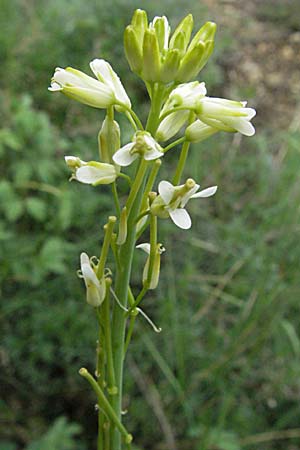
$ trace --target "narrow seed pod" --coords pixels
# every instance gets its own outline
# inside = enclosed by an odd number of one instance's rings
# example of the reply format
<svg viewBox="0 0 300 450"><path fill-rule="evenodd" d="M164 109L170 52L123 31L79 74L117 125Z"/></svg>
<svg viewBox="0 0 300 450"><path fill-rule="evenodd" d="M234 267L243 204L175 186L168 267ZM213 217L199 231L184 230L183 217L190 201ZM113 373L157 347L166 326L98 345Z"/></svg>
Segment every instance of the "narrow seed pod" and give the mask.
<svg viewBox="0 0 300 450"><path fill-rule="evenodd" d="M126 205L122 210L120 217L119 226L119 230L118 234L117 241L116 241L118 245L122 245L125 243L127 236L127 210Z"/></svg>
<svg viewBox="0 0 300 450"><path fill-rule="evenodd" d="M148 81L153 81L151 82L159 81L160 69L160 54L158 40L154 29L147 29L144 36L143 47L143 78Z"/></svg>
<svg viewBox="0 0 300 450"><path fill-rule="evenodd" d="M132 71L139 74L141 72L142 68L143 61L142 56L142 47L138 40L137 35L133 27L130 25L126 27L124 34L124 44L125 54L130 67Z"/></svg>

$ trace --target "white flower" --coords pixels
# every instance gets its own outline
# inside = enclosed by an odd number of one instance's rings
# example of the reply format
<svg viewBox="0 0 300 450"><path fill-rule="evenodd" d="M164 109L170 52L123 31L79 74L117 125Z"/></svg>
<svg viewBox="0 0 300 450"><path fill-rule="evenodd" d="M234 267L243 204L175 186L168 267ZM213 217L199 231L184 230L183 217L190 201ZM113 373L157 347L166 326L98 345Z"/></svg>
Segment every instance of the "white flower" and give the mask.
<svg viewBox="0 0 300 450"><path fill-rule="evenodd" d="M178 107L185 107L188 109L193 109L197 108L199 101L204 98L207 92L204 81L200 83L197 81L193 81L195 82L191 82L178 85L171 93L162 111L162 113L171 108Z"/></svg>
<svg viewBox="0 0 300 450"><path fill-rule="evenodd" d="M80 258L81 269L82 277L84 281L86 288L87 298L87 303L94 307L100 306L104 300L105 296L106 287L105 286L105 282L104 277L100 282L97 277L91 265L88 255L85 253L81 253Z"/></svg>
<svg viewBox="0 0 300 450"><path fill-rule="evenodd" d="M161 181L158 186L159 196L155 198L151 206L151 212L156 215L162 218L170 217L177 226L183 229L189 229L191 226L191 218L185 208L186 205L189 200L195 198L205 198L214 195L217 189L217 186L213 186L197 192L200 186L201 185L196 184L194 180L188 179L184 185L174 186L169 181Z"/></svg>
<svg viewBox="0 0 300 450"><path fill-rule="evenodd" d="M124 105L129 109L131 108L131 103L129 98L118 76L114 71L108 62L102 59L94 59L90 64L91 69L100 82L103 82L111 87L114 93L116 100L120 103Z"/></svg>
<svg viewBox="0 0 300 450"><path fill-rule="evenodd" d="M113 105L123 106L131 108L130 101L118 77L109 64L102 60L94 60L89 64L92 70L99 80L93 78L78 70L68 67L66 69L56 68L53 76L51 80L51 85L48 89L54 92L61 92L73 99L93 107L100 108L107 108Z"/></svg>
<svg viewBox="0 0 300 450"><path fill-rule="evenodd" d="M66 156L65 159L66 163L73 173L71 178L85 184L90 184L96 186L102 184L108 184L112 183L116 180L117 176L117 170L115 166L111 164L103 163L92 161L87 162L83 161L76 157L72 156Z"/></svg>
<svg viewBox="0 0 300 450"><path fill-rule="evenodd" d="M121 166L128 166L141 155L147 161L156 159L160 157L164 154L161 147L155 140L150 133L143 131L139 131L134 134L133 142L127 144L118 150L113 156L113 161L117 164Z"/></svg>
<svg viewBox="0 0 300 450"><path fill-rule="evenodd" d="M161 112L161 117L166 113L174 108L180 107L182 110L171 113L164 118L161 122L156 133L156 138L160 141L166 141L172 137L181 129L188 119L191 110L196 110L199 105L200 100L206 95L205 83L196 81L193 82L181 84L171 92Z"/></svg>
<svg viewBox="0 0 300 450"><path fill-rule="evenodd" d="M153 266L151 278L149 286L149 289L154 289L157 287L159 279L160 269L160 256L165 250L165 249L161 244L157 244L155 253ZM149 255L146 261L143 272L143 281L145 284L146 280L147 282L149 269L150 259L150 244L148 243L144 243L136 246L136 248L139 248L146 252Z"/></svg>
<svg viewBox="0 0 300 450"><path fill-rule="evenodd" d="M223 131L233 132L238 131L247 136L252 136L255 132L254 126L249 121L256 115L256 111L252 108L246 108L246 102L238 102L225 99L206 97L200 101L200 105L197 109L197 114L200 120L208 125Z"/></svg>

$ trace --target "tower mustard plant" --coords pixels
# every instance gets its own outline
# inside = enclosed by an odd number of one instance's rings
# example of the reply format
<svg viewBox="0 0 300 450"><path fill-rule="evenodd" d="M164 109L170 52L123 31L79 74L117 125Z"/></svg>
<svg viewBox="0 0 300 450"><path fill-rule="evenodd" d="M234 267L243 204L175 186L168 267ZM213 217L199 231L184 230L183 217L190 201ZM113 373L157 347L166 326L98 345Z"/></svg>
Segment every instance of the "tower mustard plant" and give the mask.
<svg viewBox="0 0 300 450"><path fill-rule="evenodd" d="M68 97L89 106L106 110L106 115L98 136L98 160L84 161L78 156L66 156L65 161L71 172L71 180L95 186L111 183L115 214L108 217L99 259L81 252L79 276L83 279L86 290L86 302L94 309L99 326L97 345L97 361L95 375L83 367L79 372L89 383L96 396L98 415L97 450L119 450L131 447L132 436L123 423L122 414L123 370L125 358L137 317L142 315L156 329L140 306L147 293L157 287L159 280L161 256L165 250L158 237L158 224L161 219L169 219L181 229L190 229L192 222L187 210L189 201L196 198L203 199L216 194L217 186L207 187L199 191L200 185L190 178L181 180L191 143L200 142L221 131L230 133L239 132L247 136L253 135L255 131L251 122L256 110L246 107L246 102L235 101L207 96L205 83L194 80L208 60L213 50L216 25L208 21L191 37L193 29L193 18L190 13L179 24L172 34L166 17L155 17L149 24L146 12L139 9L134 12L131 23L125 28L124 39L125 54L131 69L144 82L149 95L150 105L147 121L144 125L135 112L121 81L109 63L101 59L95 59L90 64L94 77L72 68L56 68L49 91L63 93ZM136 248L145 251L145 264L141 273L141 289L135 296L130 287L132 264ZM181 149L176 168L170 179L157 182L158 174L166 152L170 152L179 144ZM132 141L121 144L120 124L115 120L115 111L126 116L133 129ZM128 194L125 202L118 195L118 180L121 176L128 181ZM130 176L126 171L126 167L135 164L135 176ZM144 242L144 232L150 235L150 242Z"/></svg>

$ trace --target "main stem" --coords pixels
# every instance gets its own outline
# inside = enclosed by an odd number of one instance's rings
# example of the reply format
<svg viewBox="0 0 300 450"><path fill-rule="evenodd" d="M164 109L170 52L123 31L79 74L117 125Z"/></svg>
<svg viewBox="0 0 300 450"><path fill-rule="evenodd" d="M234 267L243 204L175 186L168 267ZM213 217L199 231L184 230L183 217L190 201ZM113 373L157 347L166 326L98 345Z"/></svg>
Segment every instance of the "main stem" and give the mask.
<svg viewBox="0 0 300 450"><path fill-rule="evenodd" d="M137 190L136 185L139 181L135 180L129 199L133 198L130 208L127 225L127 237L125 243L120 247L119 262L120 262L116 277L115 290L116 296L123 307L127 308L128 294L133 256L136 240L136 219L139 213L145 184L146 174L146 170L143 170L147 163L142 158L140 164L137 174L143 174L143 181L142 179ZM118 418L121 422L122 403L123 373L125 336L126 322L127 318L122 309L115 303L114 307L112 325L112 335L113 359L115 374L115 383L117 390L117 394L112 397L112 406ZM163 98L163 88L157 84L154 87L151 107L147 123L146 129L154 136L159 123L159 115ZM121 450L121 435L115 428L112 432L112 450ZM133 196L132 190L135 191Z"/></svg>

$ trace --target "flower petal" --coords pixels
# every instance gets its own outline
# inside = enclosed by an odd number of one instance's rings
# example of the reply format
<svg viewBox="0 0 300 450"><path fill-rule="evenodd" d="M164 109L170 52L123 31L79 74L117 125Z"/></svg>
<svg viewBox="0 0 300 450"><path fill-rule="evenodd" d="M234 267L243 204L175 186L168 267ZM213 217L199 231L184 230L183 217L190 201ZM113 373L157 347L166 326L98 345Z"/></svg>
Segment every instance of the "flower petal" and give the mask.
<svg viewBox="0 0 300 450"><path fill-rule="evenodd" d="M184 209L183 208L179 208L174 210L169 210L169 214L172 220L179 228L184 229L189 229L191 226L191 219L188 212Z"/></svg>
<svg viewBox="0 0 300 450"><path fill-rule="evenodd" d="M131 164L138 156L138 154L136 153L131 154L130 150L134 147L134 143L128 143L117 151L113 156L113 161L117 164L121 166L127 166Z"/></svg>
<svg viewBox="0 0 300 450"><path fill-rule="evenodd" d="M138 245L135 247L143 250L149 255L150 253L150 244L148 243L143 243Z"/></svg>
<svg viewBox="0 0 300 450"><path fill-rule="evenodd" d="M106 167L95 167L88 164L77 169L75 176L78 181L87 184L109 184L113 182L116 178L116 173L115 169L113 165L105 164L101 164Z"/></svg>
<svg viewBox="0 0 300 450"><path fill-rule="evenodd" d="M242 118L225 118L227 119L223 122L227 124L226 125L230 126L239 132L247 136L251 136L255 134L255 129L254 127L249 121Z"/></svg>
<svg viewBox="0 0 300 450"><path fill-rule="evenodd" d="M96 286L99 286L99 281L96 275L91 266L89 258L87 254L85 253L81 253L80 257L81 267L81 271L87 288L88 287L92 284Z"/></svg>
<svg viewBox="0 0 300 450"><path fill-rule="evenodd" d="M217 186L214 186L207 188L191 196L191 198L204 198L209 197L213 195L214 195L217 190Z"/></svg>
<svg viewBox="0 0 300 450"><path fill-rule="evenodd" d="M154 149L149 150L144 153L144 159L147 160L154 160L164 155L164 153L160 151L156 148L152 148Z"/></svg>
<svg viewBox="0 0 300 450"><path fill-rule="evenodd" d="M169 182L167 181L161 181L158 186L158 189L159 193L163 200L166 205L168 205L171 201L174 194L175 190L174 186Z"/></svg>

